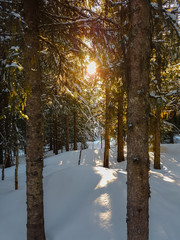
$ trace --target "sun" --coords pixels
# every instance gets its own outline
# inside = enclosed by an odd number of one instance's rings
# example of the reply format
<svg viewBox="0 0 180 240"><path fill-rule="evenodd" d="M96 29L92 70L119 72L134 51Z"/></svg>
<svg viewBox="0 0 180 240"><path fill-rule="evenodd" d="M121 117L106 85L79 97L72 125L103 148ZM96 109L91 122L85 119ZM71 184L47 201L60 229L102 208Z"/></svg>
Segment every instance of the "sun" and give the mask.
<svg viewBox="0 0 180 240"><path fill-rule="evenodd" d="M89 63L87 67L87 70L88 74L92 75L95 74L96 70L96 64L93 60L93 62Z"/></svg>

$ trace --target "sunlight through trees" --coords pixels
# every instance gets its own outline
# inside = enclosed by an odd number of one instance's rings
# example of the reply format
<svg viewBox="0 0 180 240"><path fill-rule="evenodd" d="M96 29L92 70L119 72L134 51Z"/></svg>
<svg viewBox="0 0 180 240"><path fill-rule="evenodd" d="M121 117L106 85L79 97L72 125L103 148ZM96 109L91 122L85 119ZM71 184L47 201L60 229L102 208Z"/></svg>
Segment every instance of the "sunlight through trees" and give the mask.
<svg viewBox="0 0 180 240"><path fill-rule="evenodd" d="M136 0L120 1L116 0L74 1L67 0L31 1L24 0L12 1L2 0L0 4L0 140L0 165L2 169L2 180L6 180L6 168L16 164L15 188L18 189L18 174L19 154L26 154L27 178L27 233L28 239L45 239L43 207L43 182L42 178L43 164L43 152L52 151L57 155L65 151L81 151L87 148L87 142L101 137L104 158L101 160L104 167L109 168L109 161L111 145L109 140L114 139L117 147L117 163L126 160L124 153L124 145L128 147L127 158L127 167L128 177L127 184L128 194L127 213L128 239L148 240L148 201L150 193L149 188L149 162L148 149L154 149L154 168L161 170L160 149L160 143L167 142L173 143L175 134L180 134L180 93L179 70L179 25L180 7L177 0L149 0L142 1ZM79 155L79 166L81 163L81 155Z"/></svg>

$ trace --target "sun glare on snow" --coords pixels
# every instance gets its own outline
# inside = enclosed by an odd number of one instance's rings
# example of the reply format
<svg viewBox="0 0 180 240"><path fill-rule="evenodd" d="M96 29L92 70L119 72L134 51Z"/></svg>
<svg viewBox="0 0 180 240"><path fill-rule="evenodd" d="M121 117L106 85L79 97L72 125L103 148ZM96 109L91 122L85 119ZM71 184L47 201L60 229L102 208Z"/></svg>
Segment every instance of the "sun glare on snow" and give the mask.
<svg viewBox="0 0 180 240"><path fill-rule="evenodd" d="M89 75L95 74L96 70L96 63L94 61L92 62L87 66L87 70L88 74L91 74Z"/></svg>

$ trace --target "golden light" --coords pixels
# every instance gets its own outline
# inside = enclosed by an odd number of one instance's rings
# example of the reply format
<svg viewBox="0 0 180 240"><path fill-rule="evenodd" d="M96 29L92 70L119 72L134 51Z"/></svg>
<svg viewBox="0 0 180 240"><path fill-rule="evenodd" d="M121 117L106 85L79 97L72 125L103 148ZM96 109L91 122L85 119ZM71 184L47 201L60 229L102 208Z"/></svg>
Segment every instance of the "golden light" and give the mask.
<svg viewBox="0 0 180 240"><path fill-rule="evenodd" d="M114 170L110 169L108 169L100 167L96 167L94 168L97 174L98 173L101 177L101 178L99 182L95 188L95 190L101 188L107 187L109 183L114 182L116 179L117 181L117 174Z"/></svg>
<svg viewBox="0 0 180 240"><path fill-rule="evenodd" d="M87 66L87 70L88 74L92 75L95 74L96 70L96 63L94 61L92 62Z"/></svg>

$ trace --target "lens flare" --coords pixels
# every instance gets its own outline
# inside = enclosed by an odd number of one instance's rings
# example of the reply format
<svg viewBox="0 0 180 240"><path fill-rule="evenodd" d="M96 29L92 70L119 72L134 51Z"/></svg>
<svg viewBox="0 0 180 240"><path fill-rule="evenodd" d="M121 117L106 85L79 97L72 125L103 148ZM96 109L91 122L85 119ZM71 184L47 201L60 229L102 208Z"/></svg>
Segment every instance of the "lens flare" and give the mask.
<svg viewBox="0 0 180 240"><path fill-rule="evenodd" d="M94 61L92 62L87 66L87 70L88 74L92 75L95 74L96 70L96 63Z"/></svg>

